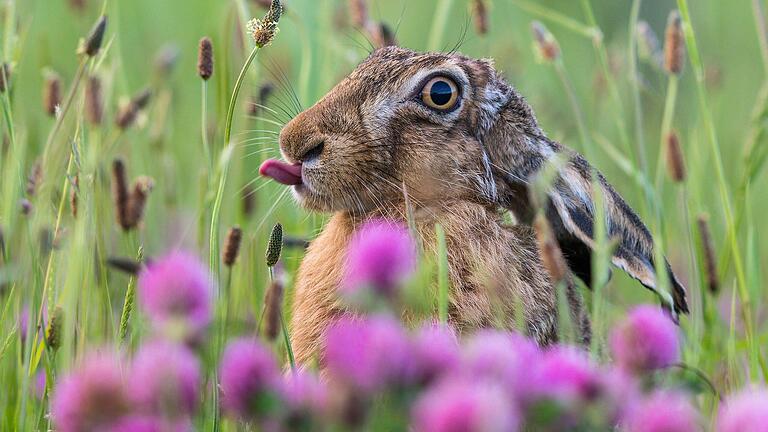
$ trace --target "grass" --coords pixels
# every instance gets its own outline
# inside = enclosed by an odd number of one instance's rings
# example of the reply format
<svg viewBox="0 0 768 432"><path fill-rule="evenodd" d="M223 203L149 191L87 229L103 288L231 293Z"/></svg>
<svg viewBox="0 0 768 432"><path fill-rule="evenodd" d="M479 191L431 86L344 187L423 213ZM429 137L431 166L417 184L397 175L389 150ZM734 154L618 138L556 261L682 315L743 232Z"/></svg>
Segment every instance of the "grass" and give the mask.
<svg viewBox="0 0 768 432"><path fill-rule="evenodd" d="M272 224L281 222L289 236L313 238L327 218L300 210L281 186L257 178L257 168L266 157L278 157L277 134L281 125L320 98L367 55L364 37L349 27L337 28L334 19L347 1L292 0L288 5L276 42L257 55L242 24L264 12L245 0L210 3L176 0L88 1L85 11L74 11L65 1L9 0L0 5L4 15L1 60L13 65L10 90L1 94L3 143L0 147L0 226L4 240L0 260L0 384L9 391L0 394L0 430L32 430L47 427L47 400L34 397L32 379L41 370L54 379L93 346L122 344L133 350L146 332L144 316L131 305L134 279L104 265L106 257L156 256L175 246L190 249L207 258L219 283L228 285L223 339L252 332L248 319L259 316L270 274L262 258ZM767 212L765 164L767 157L768 48L763 0L723 6L719 0L616 2L608 0L557 1L495 0L490 11L490 33L484 37L469 31L459 50L474 57L492 57L511 82L528 98L547 134L584 153L648 223L692 297L694 312L683 320L686 365L706 375L720 393L768 378L765 274L762 269L768 264L767 230L761 216ZM467 0L427 0L416 2L371 1L371 16L392 25L402 46L423 50L455 46L469 21ZM644 19L661 36L671 7L681 11L689 63L680 77L670 77L636 57L634 25ZM116 156L126 159L130 179L146 174L155 180L145 216L139 228L127 235L116 224L109 191L109 166ZM604 356L605 334L631 304L654 301L648 292L617 270L589 297L595 329L594 356ZM696 217L708 213L719 263L721 292L716 296L706 291ZM679 132L689 174L684 185L673 187L662 165L663 138L670 129ZM541 20L557 38L562 53L553 66L536 62L529 29L532 20ZM113 124L119 101L151 86L154 97L132 128L120 132ZM102 125L92 125L85 120L82 82L92 73L102 78L106 114ZM58 305L64 310L63 344L55 356L46 351L34 327ZM57 119L46 117L40 99L45 68L58 71L67 90ZM102 12L110 17L103 51L91 60L76 57L76 46ZM220 275L219 241L235 223L244 229L241 257L233 267ZM215 75L201 86L195 70L197 41L208 34L214 42ZM175 44L181 54L172 74L160 74L150 60L165 43ZM243 107L266 81L280 88L256 117L248 117ZM432 276L440 290L433 309L442 320L447 318L447 284L445 264L441 258ZM282 255L288 277L286 305L291 303L292 281L303 252L291 248ZM37 159L43 159L43 179L34 196L27 195L27 175ZM610 239L598 231L599 250L595 274L604 275ZM30 343L20 343L18 317L25 308L31 312ZM73 176L79 176L79 215L73 218L68 205ZM246 214L240 197L250 184L257 210ZM27 197L35 207L29 217L20 214L19 200ZM205 354L206 370L213 371L218 353ZM717 406L716 398L702 395L702 406ZM213 416L214 401L207 399L205 412ZM282 341L277 347L285 357L290 351ZM51 232L53 247L40 240ZM201 428L214 422L207 418L198 420Z"/></svg>

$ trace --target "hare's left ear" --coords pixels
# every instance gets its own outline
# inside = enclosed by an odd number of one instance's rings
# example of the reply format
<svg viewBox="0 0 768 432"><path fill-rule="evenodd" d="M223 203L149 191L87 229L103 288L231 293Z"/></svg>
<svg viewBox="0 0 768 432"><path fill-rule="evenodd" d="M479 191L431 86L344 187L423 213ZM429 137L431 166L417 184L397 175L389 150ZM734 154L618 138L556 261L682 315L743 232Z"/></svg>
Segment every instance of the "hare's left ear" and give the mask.
<svg viewBox="0 0 768 432"><path fill-rule="evenodd" d="M573 271L589 284L591 279L591 251L595 249L594 232L595 216L591 177L593 171L598 177L596 184L600 187L604 203L605 224L608 236L619 242L612 257L612 263L626 272L645 286L657 293L668 307L675 315L688 312L685 290L676 277L666 259L661 267L667 273L671 288L671 295L660 291L658 277L654 261L653 242L650 232L637 215L618 194L600 173L593 169L583 157L574 153L569 161L562 169L558 180L549 193L550 205L547 214L554 228L561 247Z"/></svg>

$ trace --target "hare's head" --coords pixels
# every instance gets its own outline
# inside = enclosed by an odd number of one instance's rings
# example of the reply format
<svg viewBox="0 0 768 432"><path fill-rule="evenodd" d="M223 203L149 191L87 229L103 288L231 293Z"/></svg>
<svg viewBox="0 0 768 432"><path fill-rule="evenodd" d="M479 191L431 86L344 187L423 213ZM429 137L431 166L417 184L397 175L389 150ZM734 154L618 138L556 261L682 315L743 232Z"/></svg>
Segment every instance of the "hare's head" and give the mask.
<svg viewBox="0 0 768 432"><path fill-rule="evenodd" d="M405 190L415 202L454 198L492 204L496 198L496 189L489 160L481 142L502 110L507 108L513 91L497 74L489 61L472 59L457 54L419 53L396 47L378 49L315 105L297 116L284 127L280 135L280 147L286 162L271 160L262 165L260 173L293 187L295 195L302 205L313 210L366 212L384 203L402 199Z"/></svg>

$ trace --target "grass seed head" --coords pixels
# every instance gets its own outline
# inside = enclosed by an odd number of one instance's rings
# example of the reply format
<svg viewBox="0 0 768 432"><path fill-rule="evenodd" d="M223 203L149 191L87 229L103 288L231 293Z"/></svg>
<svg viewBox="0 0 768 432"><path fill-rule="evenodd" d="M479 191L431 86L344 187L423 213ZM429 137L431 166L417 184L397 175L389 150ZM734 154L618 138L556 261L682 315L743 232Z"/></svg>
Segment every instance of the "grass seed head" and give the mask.
<svg viewBox="0 0 768 432"><path fill-rule="evenodd" d="M123 130L127 129L134 124L139 114L148 104L151 98L151 92L148 88L142 91L142 92L135 96L126 104L120 109L116 118L116 125Z"/></svg>
<svg viewBox="0 0 768 432"><path fill-rule="evenodd" d="M471 0L470 6L474 24L476 32L481 35L484 35L488 33L488 23L489 19L488 14L488 8L485 0Z"/></svg>
<svg viewBox="0 0 768 432"><path fill-rule="evenodd" d="M214 67L213 48L211 39L208 37L204 37L199 41L198 60L197 67L200 78L206 81L213 75Z"/></svg>
<svg viewBox="0 0 768 432"><path fill-rule="evenodd" d="M679 183L685 181L686 175L686 171L683 154L677 133L674 131L670 131L665 138L665 144L666 163L669 175L674 182Z"/></svg>
<svg viewBox="0 0 768 432"><path fill-rule="evenodd" d="M155 68L158 74L162 77L167 77L171 75L178 61L180 55L180 51L177 45L170 43L161 47L155 57Z"/></svg>
<svg viewBox="0 0 768 432"><path fill-rule="evenodd" d="M242 189L241 196L241 202L243 214L247 217L252 215L256 209L256 192L252 185L247 185Z"/></svg>
<svg viewBox="0 0 768 432"><path fill-rule="evenodd" d="M551 62L559 58L560 54L560 48L558 42L545 26L540 21L534 21L531 25L536 51L541 59L548 62Z"/></svg>
<svg viewBox="0 0 768 432"><path fill-rule="evenodd" d="M638 22L636 30L637 34L637 40L638 54L639 58L659 67L662 63L658 37L649 24L645 21Z"/></svg>
<svg viewBox="0 0 768 432"><path fill-rule="evenodd" d="M283 231L282 225L280 223L276 223L273 228L271 232L266 253L266 263L268 267L273 267L278 261L280 257L282 249Z"/></svg>
<svg viewBox="0 0 768 432"><path fill-rule="evenodd" d="M271 282L268 288L265 300L265 324L264 335L268 340L273 341L277 338L281 327L280 323L284 290L282 282L281 283L278 277L276 280Z"/></svg>
<svg viewBox="0 0 768 432"><path fill-rule="evenodd" d="M32 204L28 199L24 198L22 198L19 202L19 203L21 210L22 215L26 216L30 215L33 209L33 205Z"/></svg>
<svg viewBox="0 0 768 432"><path fill-rule="evenodd" d="M70 193L70 207L73 218L77 218L78 214L78 205L79 183L79 175L75 175L72 179L72 183Z"/></svg>
<svg viewBox="0 0 768 432"><path fill-rule="evenodd" d="M83 54L89 57L93 57L97 55L102 45L107 24L107 15L102 15L95 24L86 39L82 40L78 53Z"/></svg>
<svg viewBox="0 0 768 432"><path fill-rule="evenodd" d="M228 267L233 266L238 257L242 239L242 231L240 227L234 225L229 231L226 237L223 252L223 263Z"/></svg>
<svg viewBox="0 0 768 432"><path fill-rule="evenodd" d="M51 350L55 352L61 347L62 339L62 332L64 316L63 310L61 306L56 306L53 311L50 319L45 331L46 346Z"/></svg>
<svg viewBox="0 0 768 432"><path fill-rule="evenodd" d="M709 225L709 219L706 214L702 214L697 217L697 222L701 243L707 286L711 294L717 294L720 288L716 258L714 246Z"/></svg>
<svg viewBox="0 0 768 432"><path fill-rule="evenodd" d="M129 198L127 177L124 162L120 159L114 159L112 166L112 191L116 214L116 218L118 223L124 231L129 230L131 226L129 212Z"/></svg>
<svg viewBox="0 0 768 432"><path fill-rule="evenodd" d="M349 13L351 21L354 27L360 29L364 29L368 24L368 8L366 0L349 0Z"/></svg>
<svg viewBox="0 0 768 432"><path fill-rule="evenodd" d="M566 263L562 253L553 235L550 225L543 214L538 214L535 219L534 223L534 227L543 265L550 274L552 278L555 282L559 282L565 279L568 271Z"/></svg>
<svg viewBox="0 0 768 432"><path fill-rule="evenodd" d="M85 91L85 117L90 124L96 126L102 124L103 114L103 109L102 86L100 78L96 76L90 76L86 82Z"/></svg>
<svg viewBox="0 0 768 432"><path fill-rule="evenodd" d="M42 165L40 160L36 160L31 167L30 172L27 178L26 191L27 195L31 197L35 195L38 188L42 180L43 175L42 170Z"/></svg>
<svg viewBox="0 0 768 432"><path fill-rule="evenodd" d="M664 58L664 65L665 71L669 74L678 75L682 72L685 61L685 45L684 36L682 28L682 20L677 10L670 12L665 33Z"/></svg>
<svg viewBox="0 0 768 432"><path fill-rule="evenodd" d="M56 72L50 72L46 74L43 92L43 104L45 113L54 118L61 103L61 78Z"/></svg>
<svg viewBox="0 0 768 432"><path fill-rule="evenodd" d="M278 23L283 11L281 0L272 0L269 9L262 19L253 19L248 23L247 30L251 35L257 47L261 48L271 43L275 36L278 30Z"/></svg>
<svg viewBox="0 0 768 432"><path fill-rule="evenodd" d="M142 176L135 181L129 200L129 207L128 211L129 225L130 228L135 228L142 222L148 196L154 185L153 180L147 176Z"/></svg>
<svg viewBox="0 0 768 432"><path fill-rule="evenodd" d="M0 93L5 93L10 86L11 79L12 73L12 68L8 63L4 62L0 67Z"/></svg>

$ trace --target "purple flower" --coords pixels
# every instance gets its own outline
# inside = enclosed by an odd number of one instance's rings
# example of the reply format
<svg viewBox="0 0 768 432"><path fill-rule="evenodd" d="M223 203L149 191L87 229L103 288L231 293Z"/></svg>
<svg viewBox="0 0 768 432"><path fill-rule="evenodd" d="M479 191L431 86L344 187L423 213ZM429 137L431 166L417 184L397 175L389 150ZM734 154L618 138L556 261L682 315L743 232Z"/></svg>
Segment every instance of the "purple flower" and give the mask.
<svg viewBox="0 0 768 432"><path fill-rule="evenodd" d="M623 368L634 373L644 372L668 366L678 361L679 355L679 344L676 326L663 310L653 306L645 305L638 307L631 311L628 317L611 333L609 342L611 350L616 361Z"/></svg>
<svg viewBox="0 0 768 432"><path fill-rule="evenodd" d="M325 413L328 407L329 394L327 389L324 384L320 382L316 376L303 369L299 369L294 371L289 372L282 382L281 392L283 401L288 412L288 422L296 426L290 430L311 429L298 427L302 424L311 424L312 419L320 417Z"/></svg>
<svg viewBox="0 0 768 432"><path fill-rule="evenodd" d="M184 346L175 345L168 342L156 341L144 345L139 351L134 359L129 387L129 392L132 400L145 413L156 415L162 414L174 419L193 415L199 403L200 371L199 362L192 352Z"/></svg>
<svg viewBox="0 0 768 432"><path fill-rule="evenodd" d="M194 430L191 424L188 420L173 422L149 416L130 415L120 419L117 423L109 428L107 432L190 432Z"/></svg>
<svg viewBox="0 0 768 432"><path fill-rule="evenodd" d="M539 349L533 342L518 334L493 330L484 330L475 334L468 342L464 349L463 362L464 371L474 378L486 379L502 383L508 392L523 403L530 395L533 375L531 373L540 356Z"/></svg>
<svg viewBox="0 0 768 432"><path fill-rule="evenodd" d="M684 394L658 391L650 395L645 399L639 402L629 413L625 426L628 432L693 432L701 430L698 420L698 414Z"/></svg>
<svg viewBox="0 0 768 432"><path fill-rule="evenodd" d="M212 276L196 257L185 252L175 251L150 264L140 274L138 284L138 293L139 301L157 329L167 332L181 332L184 340L197 338L211 321L211 301L213 290Z"/></svg>
<svg viewBox="0 0 768 432"><path fill-rule="evenodd" d="M755 387L742 390L728 397L720 410L718 422L718 432L764 432L768 431L768 390L764 387Z"/></svg>
<svg viewBox="0 0 768 432"><path fill-rule="evenodd" d="M29 306L25 305L19 314L18 321L19 334L23 345L26 342L29 330L30 319Z"/></svg>
<svg viewBox="0 0 768 432"><path fill-rule="evenodd" d="M266 418L277 406L280 387L280 371L271 351L255 340L241 339L229 344L224 353L220 367L220 385L222 396L221 404L223 409L235 417L245 420L256 420Z"/></svg>
<svg viewBox="0 0 768 432"><path fill-rule="evenodd" d="M520 418L507 394L499 384L484 380L477 381L449 379L440 383L426 391L415 403L412 414L413 430L419 432L507 432L519 430Z"/></svg>
<svg viewBox="0 0 768 432"><path fill-rule="evenodd" d="M452 327L440 325L439 323L429 323L422 326L415 335L413 346L413 357L418 381L425 383L431 382L456 369L460 363L460 353L457 335Z"/></svg>
<svg viewBox="0 0 768 432"><path fill-rule="evenodd" d="M60 380L53 392L51 407L51 414L57 429L62 432L106 429L128 412L129 402L120 367L120 359L113 355L105 354L92 354L86 358L78 368Z"/></svg>
<svg viewBox="0 0 768 432"><path fill-rule="evenodd" d="M533 391L537 397L559 402L564 407L576 407L582 403L590 401L598 396L601 389L600 374L598 369L585 352L573 347L565 346L556 346L544 352L534 372L535 386Z"/></svg>
<svg viewBox="0 0 768 432"><path fill-rule="evenodd" d="M360 226L349 243L342 289L346 295L358 295L360 290L371 289L377 294L386 298L395 297L398 289L406 279L410 277L415 268L416 262L416 246L406 227L398 223L382 219L372 219Z"/></svg>
<svg viewBox="0 0 768 432"><path fill-rule="evenodd" d="M342 317L331 325L326 332L326 346L323 360L329 374L339 382L363 392L375 392L388 385L410 380L413 374L410 358L410 345L402 328L398 322L388 317L375 317L364 319L357 319L350 317Z"/></svg>
<svg viewBox="0 0 768 432"><path fill-rule="evenodd" d="M38 400L43 400L45 396L46 388L46 380L47 380L45 371L41 369L36 375L34 379L34 388L33 386L34 394Z"/></svg>

